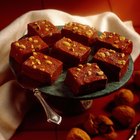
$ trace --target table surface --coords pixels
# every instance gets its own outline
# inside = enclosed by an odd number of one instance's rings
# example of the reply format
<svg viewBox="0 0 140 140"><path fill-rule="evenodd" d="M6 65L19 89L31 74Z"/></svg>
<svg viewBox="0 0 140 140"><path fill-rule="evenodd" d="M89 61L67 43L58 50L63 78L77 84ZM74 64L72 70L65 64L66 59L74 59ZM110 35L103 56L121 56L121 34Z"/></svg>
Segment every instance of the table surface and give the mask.
<svg viewBox="0 0 140 140"><path fill-rule="evenodd" d="M126 1L121 1L121 5L120 3L119 7L117 1L113 0L101 0L96 2L92 0L80 1L81 0L73 1L74 0L68 1L60 0L56 1L52 0L35 0L37 1L29 0L31 1L23 0L13 0L12 2L1 0L0 5L0 12L4 14L0 14L0 19L2 19L0 26L0 30L1 30L8 25L15 19L25 13L31 10L38 10L47 8L52 9L56 9L61 10L67 12L71 14L81 15L85 16L86 15L91 15L107 11L111 11L117 14L123 21L128 20L132 20L135 30L140 34L140 21L138 17L140 17L140 9L137 3L140 1L136 0L129 0L126 5ZM39 139L44 140L49 138L49 140L65 140L68 132L71 128L76 126L80 124L88 113L92 113L96 115L101 114L110 115L106 108L113 99L115 93L112 93L107 96L95 99L93 101L92 107L88 110L82 113L75 115L63 115L63 120L60 126L52 124L46 122L46 117L43 110L41 106L37 101L34 105L26 115L23 121L12 138L10 140L30 140L32 139L37 140ZM133 128L139 120L140 116L140 90L136 89L133 84L133 74L129 82L125 86L126 88L131 89L134 94L134 101L133 106L136 112L135 120L132 125ZM117 131L118 135L117 139L123 140L127 140L129 135L130 135L131 127L129 129L125 129L120 131ZM136 61L135 60L134 67L134 71L140 70L140 55ZM94 137L93 140L102 140L102 137ZM137 137L136 136L136 140L140 139L140 137ZM7 12L7 8L11 12ZM140 136L140 132L137 134ZM72 6L77 5L79 6Z"/></svg>

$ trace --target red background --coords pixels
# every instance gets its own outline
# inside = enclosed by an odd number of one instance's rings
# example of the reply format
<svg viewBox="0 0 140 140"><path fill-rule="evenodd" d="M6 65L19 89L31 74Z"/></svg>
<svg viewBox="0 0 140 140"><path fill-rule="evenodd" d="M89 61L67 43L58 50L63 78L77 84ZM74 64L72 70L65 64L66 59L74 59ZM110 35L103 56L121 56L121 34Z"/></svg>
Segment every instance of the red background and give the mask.
<svg viewBox="0 0 140 140"><path fill-rule="evenodd" d="M122 0L100 0L96 1L92 0L72 0L68 1L64 0L21 0L1 0L0 3L0 31L9 24L15 19L25 13L32 10L49 9L56 9L64 11L69 13L83 16L87 15L91 15L107 11L111 11L115 13L124 21L129 20L133 20L133 25L136 31L140 34L140 15L139 0L128 0L130 1ZM114 95L113 93L107 96L93 100L93 106L86 112L79 115L69 116L63 116L63 120L60 126L53 125L46 122L46 118L44 112L42 108L37 101L32 109L28 112L19 128L11 139L12 140L32 140L30 139L39 140L37 139L43 140L47 139L52 140L65 140L68 130L72 127L82 122L84 117L89 113L100 114L105 114L110 115L106 112L105 108L113 99ZM133 106L136 112L136 116L132 126L134 126L140 117L140 90L136 89L133 85L133 74L126 86L133 91L135 98ZM118 132L118 139L122 140L126 140L130 134L131 128ZM140 58L139 56L134 65L134 73L136 70L140 70ZM100 137L97 137L93 139L98 140L104 139ZM136 140L140 139L140 137L136 137ZM139 134L140 136L140 131Z"/></svg>

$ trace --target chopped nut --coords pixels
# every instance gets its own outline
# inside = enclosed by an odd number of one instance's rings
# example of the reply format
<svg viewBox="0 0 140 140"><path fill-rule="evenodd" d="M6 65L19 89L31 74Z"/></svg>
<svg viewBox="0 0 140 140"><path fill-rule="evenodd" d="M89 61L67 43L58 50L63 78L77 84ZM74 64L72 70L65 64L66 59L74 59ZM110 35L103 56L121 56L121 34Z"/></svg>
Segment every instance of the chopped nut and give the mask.
<svg viewBox="0 0 140 140"><path fill-rule="evenodd" d="M17 46L20 46L19 42L15 42L16 47Z"/></svg>
<svg viewBox="0 0 140 140"><path fill-rule="evenodd" d="M78 75L76 74L74 74L74 78L78 78Z"/></svg>
<svg viewBox="0 0 140 140"><path fill-rule="evenodd" d="M118 48L120 47L116 44L114 44L112 45L116 48Z"/></svg>
<svg viewBox="0 0 140 140"><path fill-rule="evenodd" d="M90 66L91 66L91 63L88 63L85 65Z"/></svg>
<svg viewBox="0 0 140 140"><path fill-rule="evenodd" d="M108 51L106 52L105 53L106 56L110 56L110 54Z"/></svg>
<svg viewBox="0 0 140 140"><path fill-rule="evenodd" d="M76 27L73 27L73 30L78 30L78 29L77 25Z"/></svg>
<svg viewBox="0 0 140 140"><path fill-rule="evenodd" d="M26 49L26 46L22 44L20 46L21 49Z"/></svg>
<svg viewBox="0 0 140 140"><path fill-rule="evenodd" d="M101 52L98 53L99 56L104 58L105 57L105 53Z"/></svg>
<svg viewBox="0 0 140 140"><path fill-rule="evenodd" d="M49 29L47 28L44 29L47 31L49 31Z"/></svg>
<svg viewBox="0 0 140 140"><path fill-rule="evenodd" d="M114 36L112 35L110 35L107 37L111 38Z"/></svg>
<svg viewBox="0 0 140 140"><path fill-rule="evenodd" d="M53 63L49 60L46 60L46 63L51 65Z"/></svg>
<svg viewBox="0 0 140 140"><path fill-rule="evenodd" d="M122 58L126 56L125 55L124 53L121 53L121 56Z"/></svg>
<svg viewBox="0 0 140 140"><path fill-rule="evenodd" d="M29 60L30 58L32 60L36 58L34 56L30 56Z"/></svg>
<svg viewBox="0 0 140 140"><path fill-rule="evenodd" d="M31 64L34 65L36 63L32 61Z"/></svg>
<svg viewBox="0 0 140 140"><path fill-rule="evenodd" d="M36 40L33 40L34 43L38 43L38 40L34 39Z"/></svg>
<svg viewBox="0 0 140 140"><path fill-rule="evenodd" d="M126 63L126 61L124 60L118 60L118 62L117 63L121 65L125 65Z"/></svg>
<svg viewBox="0 0 140 140"><path fill-rule="evenodd" d="M81 47L78 49L82 50L86 50L86 48L85 47Z"/></svg>
<svg viewBox="0 0 140 140"><path fill-rule="evenodd" d="M93 35L93 31L92 30L88 30L87 32L86 30L86 34L89 38L90 37Z"/></svg>
<svg viewBox="0 0 140 140"><path fill-rule="evenodd" d="M45 71L45 68L40 68L41 71Z"/></svg>
<svg viewBox="0 0 140 140"><path fill-rule="evenodd" d="M32 42L34 40L30 37L27 39Z"/></svg>
<svg viewBox="0 0 140 140"><path fill-rule="evenodd" d="M92 75L92 73L93 72L89 71L87 72L88 76Z"/></svg>
<svg viewBox="0 0 140 140"><path fill-rule="evenodd" d="M80 68L76 68L77 72L78 71L82 70Z"/></svg>
<svg viewBox="0 0 140 140"><path fill-rule="evenodd" d="M37 55L37 52L33 52L33 55Z"/></svg>
<svg viewBox="0 0 140 140"><path fill-rule="evenodd" d="M67 38L67 41L69 42L73 41L69 38Z"/></svg>
<svg viewBox="0 0 140 140"><path fill-rule="evenodd" d="M70 48L71 44L67 41L63 41L62 43L64 44L62 45L69 46Z"/></svg>
<svg viewBox="0 0 140 140"><path fill-rule="evenodd" d="M35 49L32 49L32 52L35 52Z"/></svg>
<svg viewBox="0 0 140 140"><path fill-rule="evenodd" d="M114 53L116 53L116 51L111 49L110 48L109 52Z"/></svg>
<svg viewBox="0 0 140 140"><path fill-rule="evenodd" d="M49 57L45 55L44 54L44 58L47 59Z"/></svg>
<svg viewBox="0 0 140 140"><path fill-rule="evenodd" d="M125 37L123 36L121 36L119 37L121 41L124 41L125 39Z"/></svg>
<svg viewBox="0 0 140 140"><path fill-rule="evenodd" d="M94 65L96 66L94 67L98 69L100 67L98 65Z"/></svg>
<svg viewBox="0 0 140 140"><path fill-rule="evenodd" d="M83 68L83 66L84 65L80 64L79 63L78 68Z"/></svg>
<svg viewBox="0 0 140 140"><path fill-rule="evenodd" d="M34 47L33 43L31 46L32 50Z"/></svg>
<svg viewBox="0 0 140 140"><path fill-rule="evenodd" d="M103 71L99 71L96 73L100 76L101 76L105 73Z"/></svg>
<svg viewBox="0 0 140 140"><path fill-rule="evenodd" d="M38 67L35 65L33 65L33 68L36 69Z"/></svg>
<svg viewBox="0 0 140 140"><path fill-rule="evenodd" d="M39 59L36 59L37 64L39 64L40 66L41 63Z"/></svg>

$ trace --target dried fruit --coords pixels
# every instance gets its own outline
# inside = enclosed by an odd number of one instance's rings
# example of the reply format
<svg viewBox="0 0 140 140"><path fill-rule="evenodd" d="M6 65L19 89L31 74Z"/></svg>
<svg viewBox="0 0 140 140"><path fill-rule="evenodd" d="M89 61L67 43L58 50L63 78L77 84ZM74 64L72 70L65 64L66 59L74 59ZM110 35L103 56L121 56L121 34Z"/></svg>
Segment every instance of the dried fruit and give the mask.
<svg viewBox="0 0 140 140"><path fill-rule="evenodd" d="M98 130L100 134L108 134L112 132L113 131L114 131L113 125L114 125L111 119L108 117L104 115L99 115L98 117L97 115L96 121L98 125Z"/></svg>
<svg viewBox="0 0 140 140"><path fill-rule="evenodd" d="M84 125L83 125L85 130L87 130L85 131L91 135L97 135L102 134L100 135L108 134L114 132L114 130L113 125L114 125L111 119L104 115L101 115L95 116L91 114L89 114L89 115L85 122L84 121Z"/></svg>
<svg viewBox="0 0 140 140"><path fill-rule="evenodd" d="M95 115L89 114L84 123L83 126L87 133L91 135L97 135L99 133L98 130L98 126L95 119L97 118L94 116Z"/></svg>
<svg viewBox="0 0 140 140"><path fill-rule="evenodd" d="M68 133L66 139L67 140L91 140L90 136L83 130L79 128L72 128Z"/></svg>
<svg viewBox="0 0 140 140"><path fill-rule="evenodd" d="M125 105L120 105L122 106L118 106L113 109L112 114L115 119L119 122L120 122L121 125L125 127L126 127L130 126L134 119L135 115L135 111L132 107Z"/></svg>
<svg viewBox="0 0 140 140"><path fill-rule="evenodd" d="M133 103L134 97L134 96L131 90L123 88L124 89L117 90L119 91L115 94L114 99L116 105L131 105L132 101Z"/></svg>

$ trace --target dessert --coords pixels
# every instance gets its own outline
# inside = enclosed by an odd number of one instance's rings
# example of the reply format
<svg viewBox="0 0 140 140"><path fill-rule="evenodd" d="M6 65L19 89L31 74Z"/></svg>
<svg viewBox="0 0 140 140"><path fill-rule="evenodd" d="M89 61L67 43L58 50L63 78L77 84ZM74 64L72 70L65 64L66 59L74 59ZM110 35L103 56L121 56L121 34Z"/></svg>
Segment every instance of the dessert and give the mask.
<svg viewBox="0 0 140 140"><path fill-rule="evenodd" d="M76 67L69 68L67 72L66 77L64 82L73 93L75 95L87 94L92 92L95 91L104 89L106 87L107 79L106 75L104 73L98 66L96 63L87 63L85 64L80 64Z"/></svg>
<svg viewBox="0 0 140 140"><path fill-rule="evenodd" d="M95 52L102 47L109 49L112 49L118 52L124 53L126 54L130 54L132 51L132 45L133 47L132 41L131 41L123 36L120 35L114 32L103 32L93 44L95 51Z"/></svg>
<svg viewBox="0 0 140 140"><path fill-rule="evenodd" d="M73 128L69 131L67 135L66 140L91 140L90 136L83 130L79 128L75 127L76 128Z"/></svg>
<svg viewBox="0 0 140 140"><path fill-rule="evenodd" d="M37 35L41 37L49 46L53 45L55 42L61 38L61 31L49 21L47 20L39 20L28 24L27 27L28 25L28 35L33 36L33 35Z"/></svg>
<svg viewBox="0 0 140 140"><path fill-rule="evenodd" d="M131 105L134 99L134 96L131 90L123 88L119 90L118 90L115 95L114 97L114 101L116 105Z"/></svg>
<svg viewBox="0 0 140 140"><path fill-rule="evenodd" d="M61 30L62 36L64 36L68 38L72 38L71 39L81 43L85 45L89 46L93 43L95 39L98 35L96 29L95 29L91 27L90 26L75 22L70 22L66 24L65 24L63 28Z"/></svg>
<svg viewBox="0 0 140 140"><path fill-rule="evenodd" d="M55 82L55 81L61 73L62 71L62 62L54 58L47 55L41 54L43 53L35 52L34 52L32 56L31 56L23 63L22 68L22 73L30 78L40 82L43 83L50 85Z"/></svg>
<svg viewBox="0 0 140 140"><path fill-rule="evenodd" d="M75 66L79 64L80 63L86 63L88 59L89 55L91 51L91 48L84 45L82 45L82 44L65 37L63 37L63 38L56 42L53 47L51 52L52 56L62 61L65 65L70 67L71 66Z"/></svg>
<svg viewBox="0 0 140 140"><path fill-rule="evenodd" d="M116 107L115 107L112 112L113 117L119 122L122 126L127 127L131 125L134 119L135 115L135 111L132 107L125 105L121 105Z"/></svg>
<svg viewBox="0 0 140 140"><path fill-rule="evenodd" d="M21 64L30 56L31 56L33 52L38 51L38 52L47 53L48 51L48 45L38 36L32 36L30 37L26 37L14 42L11 44L10 57L14 58L14 60L18 62L20 64Z"/></svg>
<svg viewBox="0 0 140 140"><path fill-rule="evenodd" d="M96 62L99 66L104 72L107 75L109 82L114 81L121 81L119 80L123 77L127 70L129 62L129 55L127 55L123 53L119 53L114 50L110 49L102 48L98 50L93 57L93 62Z"/></svg>

